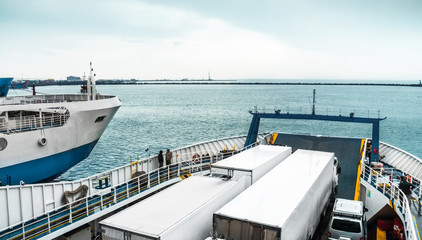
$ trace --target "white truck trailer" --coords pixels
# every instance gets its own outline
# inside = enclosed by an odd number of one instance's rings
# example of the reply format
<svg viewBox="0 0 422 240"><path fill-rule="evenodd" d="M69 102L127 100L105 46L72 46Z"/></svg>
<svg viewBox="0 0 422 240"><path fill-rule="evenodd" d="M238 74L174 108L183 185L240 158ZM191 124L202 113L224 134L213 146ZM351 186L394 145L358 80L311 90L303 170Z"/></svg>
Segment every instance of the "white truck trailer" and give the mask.
<svg viewBox="0 0 422 240"><path fill-rule="evenodd" d="M246 175L250 181L250 185L255 182L288 157L292 153L292 148L288 147L272 145L259 145L257 146L239 153L216 163L211 165L211 175L216 176L228 176L234 179L234 180L239 179Z"/></svg>
<svg viewBox="0 0 422 240"><path fill-rule="evenodd" d="M248 186L245 177L238 180L227 180L219 178L206 176L192 176L126 209L100 222L103 240L131 240L158 239L162 240L173 239L205 239L212 230L212 217L213 213L234 198Z"/></svg>
<svg viewBox="0 0 422 240"><path fill-rule="evenodd" d="M325 152L302 150L298 150L238 196L216 212L213 217L214 236L223 239L255 239L266 240L283 239L290 240L311 239L319 223L321 216L325 211L335 188L335 178L336 170L334 164L334 154Z"/></svg>

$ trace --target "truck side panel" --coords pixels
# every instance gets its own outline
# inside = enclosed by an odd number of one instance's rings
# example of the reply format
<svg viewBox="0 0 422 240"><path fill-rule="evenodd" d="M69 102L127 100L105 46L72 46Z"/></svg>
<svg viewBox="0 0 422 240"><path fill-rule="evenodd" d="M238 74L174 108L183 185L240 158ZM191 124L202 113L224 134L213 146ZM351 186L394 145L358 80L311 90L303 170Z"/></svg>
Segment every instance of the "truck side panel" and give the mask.
<svg viewBox="0 0 422 240"><path fill-rule="evenodd" d="M281 232L281 239L308 239L308 235L312 237L319 223L322 213L330 200L334 175L333 166L334 162L332 157L321 173L297 207L284 226ZM301 181L299 177L297 181Z"/></svg>

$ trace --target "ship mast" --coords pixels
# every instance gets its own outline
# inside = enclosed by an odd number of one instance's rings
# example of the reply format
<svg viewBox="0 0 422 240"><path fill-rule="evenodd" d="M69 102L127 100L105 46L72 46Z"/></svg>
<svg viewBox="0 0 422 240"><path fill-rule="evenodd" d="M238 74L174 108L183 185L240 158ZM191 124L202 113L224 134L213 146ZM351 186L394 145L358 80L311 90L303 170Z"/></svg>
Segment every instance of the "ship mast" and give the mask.
<svg viewBox="0 0 422 240"><path fill-rule="evenodd" d="M88 99L96 100L96 93L95 74L93 74L92 62L90 62L90 75L88 79L87 87Z"/></svg>
<svg viewBox="0 0 422 240"><path fill-rule="evenodd" d="M88 96L88 100L91 100L91 76L89 76L87 82L87 89L86 93ZM91 67L90 69L92 69Z"/></svg>

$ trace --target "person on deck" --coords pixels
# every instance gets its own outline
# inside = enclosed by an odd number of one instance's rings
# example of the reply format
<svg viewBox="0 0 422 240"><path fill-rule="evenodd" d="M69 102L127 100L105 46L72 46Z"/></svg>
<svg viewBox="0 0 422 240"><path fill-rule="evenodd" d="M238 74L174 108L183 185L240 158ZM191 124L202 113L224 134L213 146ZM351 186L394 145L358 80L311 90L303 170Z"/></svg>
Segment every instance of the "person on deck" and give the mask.
<svg viewBox="0 0 422 240"><path fill-rule="evenodd" d="M163 156L163 152L161 149L158 155L159 168L161 168L163 165L164 160Z"/></svg>
<svg viewBox="0 0 422 240"><path fill-rule="evenodd" d="M166 160L166 164L168 167L171 163L172 157L172 153L168 148L166 152L166 158L165 156Z"/></svg>
<svg viewBox="0 0 422 240"><path fill-rule="evenodd" d="M412 188L414 185L410 183L405 179L408 179L404 176L401 176L400 178L401 180L399 184L399 188L406 196L409 202L409 206L410 204L410 199L412 198L411 194L412 192Z"/></svg>

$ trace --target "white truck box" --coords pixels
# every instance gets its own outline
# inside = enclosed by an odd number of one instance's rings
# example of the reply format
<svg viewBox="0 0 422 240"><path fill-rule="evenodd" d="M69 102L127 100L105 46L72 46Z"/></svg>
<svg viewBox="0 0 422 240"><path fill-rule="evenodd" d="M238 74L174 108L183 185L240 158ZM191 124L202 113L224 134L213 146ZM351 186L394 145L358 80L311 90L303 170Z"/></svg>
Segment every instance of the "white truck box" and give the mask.
<svg viewBox="0 0 422 240"><path fill-rule="evenodd" d="M232 180L225 181L219 178L204 176L192 176L114 215L100 222L103 240L112 240L123 239L127 240L154 239L166 240L171 239L204 239L209 236L209 232L212 231L212 214L244 190L247 186L245 178L240 179L236 181Z"/></svg>
<svg viewBox="0 0 422 240"><path fill-rule="evenodd" d="M239 179L244 176L248 176L251 185L276 166L290 155L292 151L291 147L278 146L272 145L259 145L257 146L239 153L216 163L211 165L211 173L214 175L218 174L223 175L228 175L231 169L233 174L233 179Z"/></svg>
<svg viewBox="0 0 422 240"><path fill-rule="evenodd" d="M330 202L330 196L334 191L335 184L334 177L335 172L334 163L334 154L325 152L302 150L298 150L246 190L215 213L213 217L213 224L218 236L224 235L225 239L229 238L246 240L247 239L311 239L318 225L322 213Z"/></svg>

